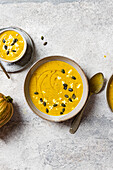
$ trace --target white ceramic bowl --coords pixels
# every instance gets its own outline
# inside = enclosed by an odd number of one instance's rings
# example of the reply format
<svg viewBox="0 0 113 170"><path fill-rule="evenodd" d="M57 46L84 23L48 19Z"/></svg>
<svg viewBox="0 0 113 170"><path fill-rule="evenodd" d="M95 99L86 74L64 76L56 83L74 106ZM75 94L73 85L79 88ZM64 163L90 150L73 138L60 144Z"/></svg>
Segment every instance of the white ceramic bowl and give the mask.
<svg viewBox="0 0 113 170"><path fill-rule="evenodd" d="M4 59L0 57L0 60L11 63L15 62L21 59L24 55L26 51L27 47L27 42L23 35L22 36L22 32L16 29L12 28L7 28L3 29L1 32L0 30L0 34L6 31L12 30L10 31L15 31L21 35L24 41L24 49L22 55L20 55L20 57L18 59L11 61Z"/></svg>
<svg viewBox="0 0 113 170"><path fill-rule="evenodd" d="M24 88L24 92L25 98L29 106L32 110L35 113L42 118L47 119L45 120L53 121L57 122L64 121L71 118L76 115L77 115L77 114L83 107L86 102L88 96L89 88L87 78L84 73L83 71L77 63L73 60L66 57L60 56L51 56L44 58L36 62L30 69L27 74L26 79L25 77ZM54 60L63 61L69 64L75 68L79 73L82 79L83 85L83 94L81 99L79 103L76 107L74 107L76 108L67 114L59 116L54 116L48 115L44 113L37 109L31 100L29 92L29 83L32 76L35 70L41 65L47 62L52 61L56 61Z"/></svg>

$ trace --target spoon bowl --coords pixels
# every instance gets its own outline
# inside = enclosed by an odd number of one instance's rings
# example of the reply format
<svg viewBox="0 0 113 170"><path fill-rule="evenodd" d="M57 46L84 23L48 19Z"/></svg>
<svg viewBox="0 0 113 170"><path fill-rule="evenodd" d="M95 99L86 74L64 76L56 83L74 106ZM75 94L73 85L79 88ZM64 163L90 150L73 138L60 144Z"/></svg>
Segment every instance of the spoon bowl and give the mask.
<svg viewBox="0 0 113 170"><path fill-rule="evenodd" d="M95 94L94 93L96 94L100 92L103 86L104 82L104 75L102 73L98 73L94 75L89 81L90 94L91 93Z"/></svg>

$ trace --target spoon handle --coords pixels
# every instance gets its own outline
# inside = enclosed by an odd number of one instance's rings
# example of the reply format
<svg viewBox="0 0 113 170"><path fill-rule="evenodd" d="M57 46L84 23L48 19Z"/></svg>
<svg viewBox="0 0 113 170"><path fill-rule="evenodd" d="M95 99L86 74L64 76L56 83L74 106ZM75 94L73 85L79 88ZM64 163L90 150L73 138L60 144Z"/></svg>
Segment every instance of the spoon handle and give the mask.
<svg viewBox="0 0 113 170"><path fill-rule="evenodd" d="M1 63L0 62L0 66L5 74L6 74L7 78L10 79L10 77L5 69Z"/></svg>
<svg viewBox="0 0 113 170"><path fill-rule="evenodd" d="M72 134L74 134L77 130L80 124L83 113L86 107L87 102L88 102L91 95L91 93L88 98L86 103L83 108L75 118L72 122L71 125L69 132Z"/></svg>

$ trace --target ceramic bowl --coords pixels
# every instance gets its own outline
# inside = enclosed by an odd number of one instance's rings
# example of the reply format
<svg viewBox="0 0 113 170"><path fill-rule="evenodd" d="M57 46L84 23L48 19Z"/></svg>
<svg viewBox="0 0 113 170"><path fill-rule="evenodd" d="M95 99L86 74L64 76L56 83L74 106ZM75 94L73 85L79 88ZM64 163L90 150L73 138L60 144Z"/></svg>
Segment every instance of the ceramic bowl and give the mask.
<svg viewBox="0 0 113 170"><path fill-rule="evenodd" d="M24 55L27 49L27 42L22 33L20 30L17 30L13 28L7 28L3 29L1 32L0 30L0 34L6 31L10 31L8 30L13 31L15 31L21 35L24 41L24 49L22 55L20 55L20 57L18 59L11 61L4 59L0 57L0 60L10 63L16 62L17 61L21 59Z"/></svg>
<svg viewBox="0 0 113 170"><path fill-rule="evenodd" d="M25 98L28 104L32 111L42 118L46 119L46 120L58 122L64 121L69 119L78 114L81 109L82 109L86 102L88 95L89 89L87 77L86 78L85 74L78 64L73 60L66 57L60 56L50 56L45 58L44 58L36 62L30 69L27 74L26 79L25 77L24 88L24 92ZM58 61L56 60L61 61L63 61L69 64L75 68L79 73L82 79L83 85L83 94L81 99L79 103L75 108L75 109L70 112L67 114L59 116L54 116L48 115L44 113L37 109L33 103L32 103L29 92L29 83L32 76L34 72L38 67L47 62L52 61Z"/></svg>

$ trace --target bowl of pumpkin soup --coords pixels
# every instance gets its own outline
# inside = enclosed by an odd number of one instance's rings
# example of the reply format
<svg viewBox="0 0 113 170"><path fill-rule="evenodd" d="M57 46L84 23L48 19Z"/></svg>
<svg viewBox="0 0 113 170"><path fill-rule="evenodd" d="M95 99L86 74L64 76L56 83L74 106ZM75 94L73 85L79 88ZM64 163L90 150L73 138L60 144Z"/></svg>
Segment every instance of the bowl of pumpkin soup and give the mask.
<svg viewBox="0 0 113 170"><path fill-rule="evenodd" d="M36 62L30 69L27 74L26 79L25 77L24 90L25 98L28 104L34 113L35 113L39 116L47 120L58 122L66 120L71 118L77 114L83 107L87 99L88 95L88 90L89 90L87 78L84 73L83 71L78 64L74 61L66 57L60 56L49 56L51 57L46 57Z"/></svg>
<svg viewBox="0 0 113 170"><path fill-rule="evenodd" d="M108 105L111 111L113 112L113 75L112 75L109 80L107 85L106 96Z"/></svg>
<svg viewBox="0 0 113 170"><path fill-rule="evenodd" d="M26 51L27 47L27 43L24 37L21 32L21 31L11 28L7 28L0 31L0 60L7 62L15 62L21 59L24 55Z"/></svg>

